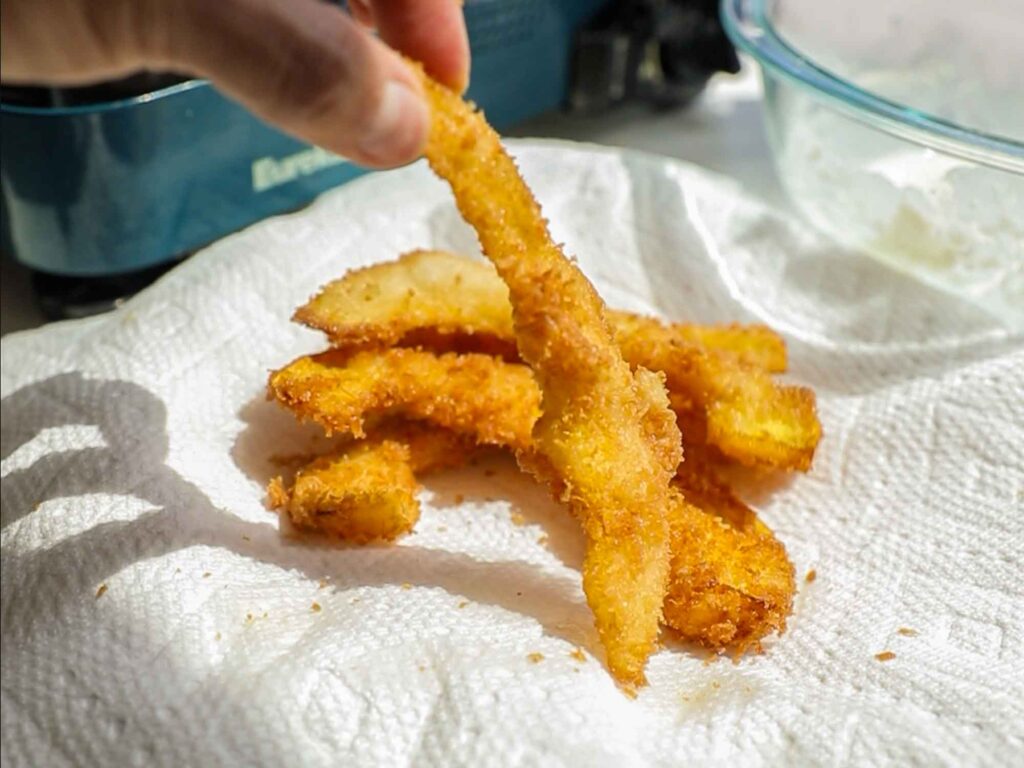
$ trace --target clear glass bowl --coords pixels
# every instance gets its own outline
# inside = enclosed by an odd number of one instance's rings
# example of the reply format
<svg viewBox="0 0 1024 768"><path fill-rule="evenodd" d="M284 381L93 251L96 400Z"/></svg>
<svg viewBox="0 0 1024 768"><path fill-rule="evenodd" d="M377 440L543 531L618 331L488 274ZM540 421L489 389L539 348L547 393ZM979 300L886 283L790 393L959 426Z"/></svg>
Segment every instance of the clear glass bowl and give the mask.
<svg viewBox="0 0 1024 768"><path fill-rule="evenodd" d="M792 0L722 0L722 20L732 41L761 65L765 89L765 116L779 175L793 202L812 223L846 246L867 253L930 284L972 300L1017 329L1024 328L1024 3L1019 0Z"/></svg>

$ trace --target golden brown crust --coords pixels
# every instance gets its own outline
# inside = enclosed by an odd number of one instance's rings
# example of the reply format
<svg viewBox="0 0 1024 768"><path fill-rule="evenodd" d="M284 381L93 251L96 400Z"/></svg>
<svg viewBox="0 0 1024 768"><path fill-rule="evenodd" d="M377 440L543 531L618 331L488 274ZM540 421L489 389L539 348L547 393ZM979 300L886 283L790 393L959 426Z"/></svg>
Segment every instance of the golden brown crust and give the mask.
<svg viewBox="0 0 1024 768"><path fill-rule="evenodd" d="M669 565L669 540L665 508L670 498L669 481L674 470L664 466L638 424L651 404L645 402L630 369L613 340L601 300L589 282L552 241L539 208L497 136L483 118L453 92L422 75L432 122L425 155L434 171L451 185L456 204L466 221L477 231L483 249L508 287L519 356L533 369L543 396L542 414L533 431L534 446L588 535L582 580L613 675L626 685L643 684L643 667L655 644Z"/></svg>
<svg viewBox="0 0 1024 768"><path fill-rule="evenodd" d="M684 461L678 465L668 512L672 554L669 583L664 605L664 622L683 638L716 650L732 649L738 653L757 645L762 637L774 631L782 631L791 608L795 585L792 566L782 545L749 507L742 503L717 476L707 446L688 444ZM654 443L661 446L665 462L675 461L674 418L652 408L643 424ZM644 372L651 399L665 398L663 391L655 386L656 375Z"/></svg>
<svg viewBox="0 0 1024 768"><path fill-rule="evenodd" d="M809 389L777 384L764 369L736 362L693 346L679 344L665 325L648 318L638 318L636 324L617 333L616 339L625 356L632 360L643 360L644 366L664 373L674 409L680 414L701 413L706 418L707 441L732 458L748 464L805 471L810 467L821 433L813 392Z"/></svg>
<svg viewBox="0 0 1024 768"><path fill-rule="evenodd" d="M489 264L440 251L417 250L403 255L398 261L378 264L352 271L323 287L315 297L296 311L294 319L308 326L325 332L336 346L352 346L370 344L390 347L417 330L430 329L441 337L456 333L468 336L480 335L513 339L512 321L507 289Z"/></svg>
<svg viewBox="0 0 1024 768"><path fill-rule="evenodd" d="M389 541L411 530L419 516L419 506L415 496L417 484L410 466L408 448L400 443L388 440L373 440L355 443L334 454L320 457L299 471L291 488L286 490L279 479L272 481L267 494L273 506L286 512L295 526L301 529L318 531L343 540L361 543L378 540Z"/></svg>
<svg viewBox="0 0 1024 768"><path fill-rule="evenodd" d="M433 354L422 350L396 348L380 351L361 351L351 354L342 349L300 358L270 376L269 394L304 420L319 422L329 433L351 434L362 438L369 417L398 416L425 421L465 434L472 434L483 444L519 446L530 441L529 429L539 415L539 393L530 371L523 366L484 355Z"/></svg>
<svg viewBox="0 0 1024 768"><path fill-rule="evenodd" d="M474 451L473 440L446 430L399 422L392 422L376 430L364 440L350 442L331 454L316 458L298 472L290 488L279 478L273 478L267 488L268 507L286 512L294 525L301 529L319 532L348 542L390 541L411 531L419 516L419 505L416 498L417 476L465 463Z"/></svg>
<svg viewBox="0 0 1024 768"><path fill-rule="evenodd" d="M794 571L783 546L749 509L743 516L752 522L746 531L735 528L713 513L722 509L703 510L685 501L671 509L672 551L672 576L665 600L665 623L682 637L716 650L729 649L737 653L753 648L769 633L783 631L795 590Z"/></svg>
<svg viewBox="0 0 1024 768"><path fill-rule="evenodd" d="M760 368L769 373L778 373L785 372L788 365L786 342L774 331L766 326L749 324L705 325L673 323L668 326L680 340L688 341L702 347L708 352L731 353L738 362Z"/></svg>

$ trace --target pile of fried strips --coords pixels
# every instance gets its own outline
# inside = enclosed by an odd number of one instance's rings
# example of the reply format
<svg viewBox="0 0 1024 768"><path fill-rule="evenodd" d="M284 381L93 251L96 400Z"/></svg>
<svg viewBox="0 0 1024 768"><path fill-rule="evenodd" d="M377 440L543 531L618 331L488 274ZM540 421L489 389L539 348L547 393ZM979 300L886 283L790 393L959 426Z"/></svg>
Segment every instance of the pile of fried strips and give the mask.
<svg viewBox="0 0 1024 768"><path fill-rule="evenodd" d="M675 323L608 309L584 275L551 239L539 207L492 128L471 104L421 73L433 120L426 155L433 172L449 183L463 218L476 230L487 261L440 251L419 251L352 272L327 285L294 315L297 321L327 334L330 350L296 360L270 375L269 395L303 421L313 421L338 440L333 452L316 458L287 483L277 477L268 487L269 502L299 526L351 542L390 541L412 530L418 518L417 477L467 462L479 449L508 449L524 471L546 485L580 522L587 540L582 581L611 673L627 691L643 684L646 659L656 647L660 627L721 653L760 649L761 638L784 629L795 589L793 568L780 541L733 492L725 477L737 472L808 471L821 433L812 390L780 384L772 376L787 369L783 340L765 326L704 326Z"/></svg>

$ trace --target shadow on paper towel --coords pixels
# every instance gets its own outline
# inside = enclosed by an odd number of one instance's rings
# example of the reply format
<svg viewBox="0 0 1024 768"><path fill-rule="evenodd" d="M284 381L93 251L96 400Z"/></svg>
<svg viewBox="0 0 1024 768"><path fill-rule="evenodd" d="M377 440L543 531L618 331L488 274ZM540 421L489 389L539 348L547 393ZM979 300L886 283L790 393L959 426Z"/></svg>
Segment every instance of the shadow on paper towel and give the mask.
<svg viewBox="0 0 1024 768"><path fill-rule="evenodd" d="M438 509L503 499L509 503L511 517L522 524L534 524L544 529L548 548L567 566L580 571L583 558L583 535L578 525L558 502L553 501L545 489L519 471L510 455L497 451L490 455L481 456L479 460L487 465L428 475L422 482L431 495L432 505ZM275 476L283 476L286 481L302 466L333 449L339 441L324 436L323 429L314 424L298 424L291 413L271 402L259 397L247 404L239 414L246 425L236 440L231 456L238 467L262 488Z"/></svg>
<svg viewBox="0 0 1024 768"><path fill-rule="evenodd" d="M513 560L478 562L468 555L419 546L349 545L293 530L282 515L281 532L313 550L344 552L347 559L367 559L367 564L358 566L366 573L393 571L392 583L442 587L452 593L532 617L541 623L547 633L585 647L597 656L600 652L590 613L581 595L578 577L568 584L541 571L535 564ZM576 574L581 570L585 545L579 525L544 489L518 470L512 457L497 451L480 456L479 465L432 474L423 479L424 490L435 510L456 507L468 509L497 500L505 502L511 520L517 525L534 525L543 530L546 548ZM320 426L297 423L292 414L260 396L243 407L239 415L246 425L236 438L231 457L242 472L262 488L276 475L289 480L298 468L335 447L339 440L325 437ZM371 553L388 550L386 559Z"/></svg>
<svg viewBox="0 0 1024 768"><path fill-rule="evenodd" d="M95 425L105 445L51 452L2 476L0 523L4 530L48 502L100 493L138 497L154 507L130 519L103 522L55 541L53 545L5 555L6 565L19 573L19 583L32 586L34 598L44 599L51 615L63 601L93 599L96 586L132 564L192 546L216 547L302 574L314 582L326 578L338 590L367 586L404 584L445 589L452 594L534 618L549 635L580 645L580 627L593 625L586 607L562 580L551 578L534 565L516 561L481 562L465 554L418 546L391 547L383 558L379 547L348 547L312 537L284 538L274 524L252 523L214 505L201 489L167 465L168 444L166 407L151 392L132 382L89 379L74 373L52 377L18 390L2 400L2 457L5 461L44 430L73 425ZM282 433L264 434L263 450L272 445L279 450ZM591 632L582 641L596 654ZM31 637L34 628L24 625L20 631ZM75 514L75 504L68 503L68 514Z"/></svg>

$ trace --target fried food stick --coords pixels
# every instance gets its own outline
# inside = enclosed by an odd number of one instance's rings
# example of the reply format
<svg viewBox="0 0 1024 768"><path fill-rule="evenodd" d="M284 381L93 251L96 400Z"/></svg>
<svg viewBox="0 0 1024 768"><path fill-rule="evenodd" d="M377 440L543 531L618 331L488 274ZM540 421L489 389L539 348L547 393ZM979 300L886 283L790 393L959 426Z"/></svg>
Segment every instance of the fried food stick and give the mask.
<svg viewBox="0 0 1024 768"><path fill-rule="evenodd" d="M675 494L668 509L672 553L669 584L664 606L664 621L682 637L717 650L730 646L738 653L752 646L759 648L760 638L773 631L782 631L791 608L794 585L793 569L783 548L767 527L712 474L702 474L686 469L684 461L676 475L674 486L713 506L703 511L681 494ZM649 412L642 425L666 457L678 431L675 419L658 410ZM733 517L743 528L728 525ZM695 469L710 469L710 461ZM652 394L666 398L662 390Z"/></svg>
<svg viewBox="0 0 1024 768"><path fill-rule="evenodd" d="M744 507L743 516L748 522L748 530L732 527L722 518L681 499L669 509L672 555L671 576L664 606L664 622L681 637L717 651L730 650L739 654L750 648L760 649L760 640L770 633L784 630L795 590L794 571L782 545L752 511ZM729 501L734 510L743 504L733 497Z"/></svg>
<svg viewBox="0 0 1024 768"><path fill-rule="evenodd" d="M583 585L612 674L626 686L643 684L645 662L655 645L669 568L669 533L665 510L674 496L668 484L675 468L660 460L639 424L650 409L668 408L649 399L613 341L601 299L579 270L552 241L536 201L486 120L458 95L425 75L419 70L432 120L425 153L431 168L451 186L458 210L477 233L484 251L508 287L518 352L535 373L542 395L542 415L533 430L534 452L528 455L528 467L571 507L586 532L587 548L583 568Z"/></svg>
<svg viewBox="0 0 1024 768"><path fill-rule="evenodd" d="M354 443L337 453L320 457L299 471L290 488L280 476L272 479L267 489L268 507L286 512L296 528L318 531L353 543L364 543L377 540L388 541L410 531L420 516L416 498L417 482L409 462L408 448L397 441L369 439Z"/></svg>
<svg viewBox="0 0 1024 768"><path fill-rule="evenodd" d="M351 442L333 453L317 458L299 471L289 488L280 476L272 479L267 490L268 506L287 513L293 524L300 529L317 531L350 542L390 541L411 531L419 518L420 508L416 496L418 475L464 464L474 452L473 441L447 430L412 423L394 424L376 430L365 439Z"/></svg>
<svg viewBox="0 0 1024 768"><path fill-rule="evenodd" d="M417 432L425 443L435 439L440 447L429 456L454 456L455 463L467 455L465 448L449 450L453 429L461 430L467 443L507 446L523 457L533 451L531 432L538 415L539 389L524 365L472 354L474 365L453 365L454 355L396 349L345 356L335 352L300 359L272 375L270 393L284 405L335 432L375 423L385 413L419 414L431 427ZM667 509L671 540L671 560L668 590L664 602L664 623L684 638L717 650L740 650L757 644L768 633L784 628L794 590L793 571L783 548L767 527L716 476L714 458L698 445L685 445L686 458L673 482L689 501L675 495ZM305 505L303 519L343 538L358 540L358 526L367 520L375 539L380 526L399 534L416 521L387 511L380 513L398 522L383 524L372 522L375 484L351 485L348 476L317 475L330 489L363 511L350 510L350 528L333 525L334 507L327 507L327 521L318 518L321 485L300 496ZM668 461L678 452L678 437L664 411L650 411L641 424L656 451ZM416 459L407 474L423 474L439 464ZM446 403L463 398L467 392L470 401L454 418ZM376 354L388 359L379 366L366 366L366 359ZM403 500L412 497L414 484L405 479ZM647 379L657 397L659 381ZM405 476L404 469L395 469L395 476ZM482 375L482 365L494 370ZM300 493L298 481L291 499Z"/></svg>
<svg viewBox="0 0 1024 768"><path fill-rule="evenodd" d="M670 329L656 320L634 316L623 321L616 334L616 340L627 359L643 359L646 366L664 373L675 411L683 416L697 410L706 418L707 441L728 456L744 463L780 469L808 471L821 435L814 393L808 388L778 385L764 369L738 364L719 355L710 354L697 347L678 344Z"/></svg>
<svg viewBox="0 0 1024 768"><path fill-rule="evenodd" d="M296 311L293 319L326 334L335 346L410 346L422 341L432 348L447 346L444 340L475 340L478 345L506 355L515 353L515 339L507 288L489 262L443 251L416 250L402 255L396 260L353 270L323 287L316 296ZM787 369L785 341L767 327L755 325L705 326L679 323L666 326L673 344L698 346L709 352L726 352L739 361L776 373ZM607 315L616 333L643 334L645 318L609 309ZM642 359L627 359L632 365L653 368Z"/></svg>
<svg viewBox="0 0 1024 768"><path fill-rule="evenodd" d="M529 443L530 431L540 414L540 394L530 370L521 364L507 363L484 354L438 354L412 349L396 348L380 351L357 351L335 350L300 358L270 376L268 394L293 411L302 420L313 420L328 432L364 437L366 420L395 415L414 420L424 420L459 433L473 436L481 443L519 448Z"/></svg>
<svg viewBox="0 0 1024 768"><path fill-rule="evenodd" d="M396 260L349 271L341 278L327 284L292 316L294 320L325 333L335 346L392 346L428 328L439 335L482 336L499 339L514 346L514 336L508 290L490 263L441 251L416 250L403 255Z"/></svg>

